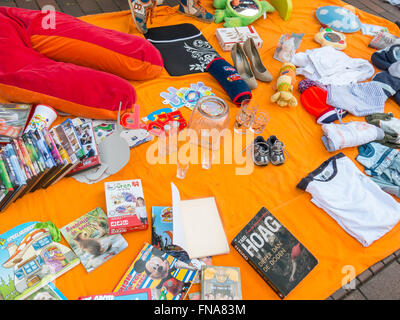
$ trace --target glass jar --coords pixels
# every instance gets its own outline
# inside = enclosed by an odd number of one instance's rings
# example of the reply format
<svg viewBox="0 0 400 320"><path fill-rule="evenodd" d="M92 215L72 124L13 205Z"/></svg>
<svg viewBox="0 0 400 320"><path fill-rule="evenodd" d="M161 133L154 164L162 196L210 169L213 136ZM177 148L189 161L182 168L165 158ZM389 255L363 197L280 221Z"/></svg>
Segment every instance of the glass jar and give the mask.
<svg viewBox="0 0 400 320"><path fill-rule="evenodd" d="M188 125L188 129L194 130L197 135L197 139L196 140L200 146L206 148L214 150L219 150L223 135L223 130L228 129L229 123L229 108L224 100L215 96L205 96L198 100L191 114Z"/></svg>

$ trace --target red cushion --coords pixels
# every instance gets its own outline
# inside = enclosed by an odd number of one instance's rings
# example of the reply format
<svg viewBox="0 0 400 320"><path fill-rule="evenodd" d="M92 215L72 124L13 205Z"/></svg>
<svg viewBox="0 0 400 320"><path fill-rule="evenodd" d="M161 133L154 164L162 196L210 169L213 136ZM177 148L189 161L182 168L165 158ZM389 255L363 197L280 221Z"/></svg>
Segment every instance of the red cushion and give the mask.
<svg viewBox="0 0 400 320"><path fill-rule="evenodd" d="M98 27L62 13L55 13L56 29L42 29L42 22L47 13L17 8L0 7L0 67L0 95L7 100L15 102L48 104L61 111L89 118L115 119L120 102L122 102L122 110L131 109L136 100L136 92L130 83L120 77L130 80L143 80L153 78L159 75L163 68L163 62L159 51L144 38Z"/></svg>

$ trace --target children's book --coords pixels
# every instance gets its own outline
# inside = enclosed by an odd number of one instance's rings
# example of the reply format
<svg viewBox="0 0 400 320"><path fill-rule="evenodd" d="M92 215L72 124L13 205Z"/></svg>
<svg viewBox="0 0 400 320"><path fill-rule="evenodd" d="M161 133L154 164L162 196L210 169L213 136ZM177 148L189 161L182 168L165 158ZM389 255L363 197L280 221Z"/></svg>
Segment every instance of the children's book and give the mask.
<svg viewBox="0 0 400 320"><path fill-rule="evenodd" d="M163 251L167 251L169 247L174 243L172 241L173 237L173 218L172 207L160 206L152 206L152 223L151 244L157 248Z"/></svg>
<svg viewBox="0 0 400 320"><path fill-rule="evenodd" d="M107 261L120 252L128 247L128 244L124 238L119 234L113 235L109 235L108 222L107 216L102 209L98 207L63 227L60 230L64 237L81 261L82 265L86 268L87 272L91 272L102 264Z"/></svg>
<svg viewBox="0 0 400 320"><path fill-rule="evenodd" d="M194 267L199 270L198 276L200 276L200 272L203 265L212 265L212 257L207 257L196 259L190 259L186 251L181 248L173 243L173 218L172 207L154 206L152 208L152 229L151 244L155 247ZM192 283L199 283L199 277L196 277Z"/></svg>
<svg viewBox="0 0 400 320"><path fill-rule="evenodd" d="M116 292L105 294L93 295L81 297L78 298L78 300L152 300L152 290L147 288L143 289L139 289L127 291Z"/></svg>
<svg viewBox="0 0 400 320"><path fill-rule="evenodd" d="M232 245L242 256L260 275L282 299L288 295L311 271L318 263L317 259L273 216L267 209L263 207L238 234L232 241Z"/></svg>
<svg viewBox="0 0 400 320"><path fill-rule="evenodd" d="M114 290L114 292L123 292L129 290L148 288L153 289L153 300L183 300L190 288L194 279L198 272L198 270L147 243L145 243L142 249L133 262Z"/></svg>
<svg viewBox="0 0 400 320"><path fill-rule="evenodd" d="M48 228L48 223L42 223L34 221L22 224L0 235L0 300L21 300L28 297L55 279L79 264L79 260L72 250L56 241L60 241L56 228Z"/></svg>
<svg viewBox="0 0 400 320"><path fill-rule="evenodd" d="M28 104L8 104L0 103L0 143L7 143L11 141L11 139L21 136L29 120L29 117L32 111L32 105Z"/></svg>
<svg viewBox="0 0 400 320"><path fill-rule="evenodd" d="M80 143L85 154L80 164L77 165L77 167L70 171L69 174L73 174L99 166L101 164L98 150L96 141L94 135L94 131L92 123L90 120L84 121L80 118L76 118L71 120L72 121Z"/></svg>
<svg viewBox="0 0 400 320"><path fill-rule="evenodd" d="M24 299L25 300L68 300L62 293L54 284L50 282L45 286L41 288L37 291L31 295Z"/></svg>
<svg viewBox="0 0 400 320"><path fill-rule="evenodd" d="M214 266L202 266L201 289L201 300L242 300L241 284L240 273L240 268L236 267Z"/></svg>
<svg viewBox="0 0 400 320"><path fill-rule="evenodd" d="M146 208L144 198L142 184L140 179L133 180L105 182L105 192L107 208L107 212L110 234L121 233L131 231L144 230L148 228L148 221Z"/></svg>

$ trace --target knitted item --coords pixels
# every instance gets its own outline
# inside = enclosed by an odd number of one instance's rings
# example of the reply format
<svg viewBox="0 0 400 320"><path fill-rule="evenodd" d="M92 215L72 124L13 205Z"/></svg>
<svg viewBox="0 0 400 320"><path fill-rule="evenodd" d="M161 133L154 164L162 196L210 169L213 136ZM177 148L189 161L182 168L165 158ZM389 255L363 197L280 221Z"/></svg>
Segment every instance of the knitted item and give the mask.
<svg viewBox="0 0 400 320"><path fill-rule="evenodd" d="M301 94L300 99L301 103L305 110L311 114L316 117L317 123L330 123L334 121L342 118L348 114L348 112L342 109L337 109L331 106L326 103L327 91L314 81L308 79L304 79L299 82L298 88Z"/></svg>

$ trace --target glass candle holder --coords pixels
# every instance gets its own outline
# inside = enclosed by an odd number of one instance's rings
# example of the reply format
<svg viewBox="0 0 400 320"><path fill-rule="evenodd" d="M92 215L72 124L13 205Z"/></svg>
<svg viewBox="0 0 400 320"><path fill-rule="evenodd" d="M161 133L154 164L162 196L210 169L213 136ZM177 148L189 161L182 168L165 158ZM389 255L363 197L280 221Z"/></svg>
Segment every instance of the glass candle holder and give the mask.
<svg viewBox="0 0 400 320"><path fill-rule="evenodd" d="M234 126L234 130L236 133L243 134L245 133L248 128L249 130L251 126L255 116L258 106L255 102L252 102L252 100L246 100L242 101L241 106L236 115Z"/></svg>

